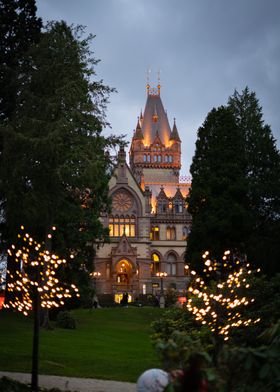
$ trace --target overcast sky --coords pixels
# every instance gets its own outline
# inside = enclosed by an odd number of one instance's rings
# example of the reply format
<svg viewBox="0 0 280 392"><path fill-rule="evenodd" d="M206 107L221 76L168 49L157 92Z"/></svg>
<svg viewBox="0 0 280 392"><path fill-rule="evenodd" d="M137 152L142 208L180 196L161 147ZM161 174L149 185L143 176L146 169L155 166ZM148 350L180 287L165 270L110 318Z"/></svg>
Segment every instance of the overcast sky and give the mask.
<svg viewBox="0 0 280 392"><path fill-rule="evenodd" d="M157 70L161 69L162 100L172 126L174 116L182 141L182 175L188 174L194 152L197 129L202 124L211 108L225 104L235 88L240 92L247 84L249 89L255 91L263 109L264 119L270 126L280 148L280 0L121 0L37 0L38 14L45 20L65 20L69 23L86 25L88 32L96 35L92 48L95 53L95 57L101 60L96 69L98 77L119 92L112 95L108 109L108 119L115 134L125 133L130 142L141 109L145 108L146 94L146 70L151 69L151 85L157 85Z"/></svg>

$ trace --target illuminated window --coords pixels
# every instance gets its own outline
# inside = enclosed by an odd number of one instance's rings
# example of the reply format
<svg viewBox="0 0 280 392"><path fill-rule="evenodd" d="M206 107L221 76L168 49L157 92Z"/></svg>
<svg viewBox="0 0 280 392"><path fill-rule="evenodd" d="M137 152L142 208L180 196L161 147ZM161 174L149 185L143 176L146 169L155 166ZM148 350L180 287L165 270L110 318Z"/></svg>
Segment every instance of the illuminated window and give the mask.
<svg viewBox="0 0 280 392"><path fill-rule="evenodd" d="M117 215L113 217L111 216L109 219L109 235L112 237L119 237L123 235L124 234L128 237L135 237L136 229L135 231L136 220L134 216L125 216L121 215L119 216Z"/></svg>
<svg viewBox="0 0 280 392"><path fill-rule="evenodd" d="M167 271L166 271L168 275L172 275L172 276L176 275L176 263L177 259L175 255L172 253L168 255L167 259L167 263L166 268L167 266Z"/></svg>
<svg viewBox="0 0 280 392"><path fill-rule="evenodd" d="M160 272L160 259L158 255L159 254L153 253L152 254L152 258L151 269L151 273L155 275L158 272Z"/></svg>
<svg viewBox="0 0 280 392"><path fill-rule="evenodd" d="M151 229L150 235L150 239L153 240L159 240L159 237L160 231L158 226L153 226Z"/></svg>
<svg viewBox="0 0 280 392"><path fill-rule="evenodd" d="M166 239L169 240L175 240L176 238L176 228L173 226L167 226L166 233Z"/></svg>

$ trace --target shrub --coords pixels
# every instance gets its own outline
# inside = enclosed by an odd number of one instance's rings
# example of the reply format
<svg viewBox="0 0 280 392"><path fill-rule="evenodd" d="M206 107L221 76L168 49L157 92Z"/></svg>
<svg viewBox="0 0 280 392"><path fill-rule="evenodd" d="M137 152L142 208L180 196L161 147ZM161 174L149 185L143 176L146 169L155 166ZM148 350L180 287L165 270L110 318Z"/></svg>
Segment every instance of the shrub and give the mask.
<svg viewBox="0 0 280 392"><path fill-rule="evenodd" d="M57 318L57 322L56 323L58 327L66 329L75 329L76 327L76 321L75 319L70 312L66 311L62 311L58 314Z"/></svg>

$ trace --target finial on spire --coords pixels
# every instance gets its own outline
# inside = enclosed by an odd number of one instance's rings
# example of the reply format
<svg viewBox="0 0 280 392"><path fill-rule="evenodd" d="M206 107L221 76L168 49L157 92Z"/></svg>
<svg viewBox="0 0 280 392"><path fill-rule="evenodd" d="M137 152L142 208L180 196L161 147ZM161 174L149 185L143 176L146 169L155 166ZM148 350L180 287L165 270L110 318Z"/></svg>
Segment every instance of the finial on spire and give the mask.
<svg viewBox="0 0 280 392"><path fill-rule="evenodd" d="M150 86L150 75L151 71L148 67L146 74L146 77L147 81L146 86L147 94L149 94Z"/></svg>
<svg viewBox="0 0 280 392"><path fill-rule="evenodd" d="M157 85L158 91L158 95L160 95L160 91L161 87L160 80L161 71L159 68L157 75L158 73L158 87Z"/></svg>

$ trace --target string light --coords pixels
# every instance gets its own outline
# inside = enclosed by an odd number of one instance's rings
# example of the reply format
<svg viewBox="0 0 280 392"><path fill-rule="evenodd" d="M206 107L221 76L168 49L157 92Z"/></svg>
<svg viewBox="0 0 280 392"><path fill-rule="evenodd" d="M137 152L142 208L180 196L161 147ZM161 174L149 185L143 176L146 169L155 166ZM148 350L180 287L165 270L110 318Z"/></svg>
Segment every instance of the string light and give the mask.
<svg viewBox="0 0 280 392"><path fill-rule="evenodd" d="M10 274L10 281L7 285L8 291L17 293L9 303L5 303L3 307L16 309L27 316L32 309L32 305L34 292L38 292L40 297L41 307L46 308L58 307L64 304L65 299L70 298L74 295L78 297L80 296L78 288L72 283L70 287L71 291L59 282L55 276L56 272L60 265L66 264L66 259L59 259L59 256L52 254L47 250L43 250L43 245L35 241L28 233L24 233L24 226L21 226L22 233L18 233L18 238L22 238L25 244L17 249L13 244L7 252L13 258L16 263L20 263L20 267L15 273L15 275ZM54 226L51 230L57 230Z"/></svg>
<svg viewBox="0 0 280 392"><path fill-rule="evenodd" d="M249 263L242 267L242 263L227 249L222 258L223 262L219 263L215 260L210 260L208 251L203 254L204 266L203 271L209 279L211 275L219 273L220 277L219 281L216 286L209 289L201 277L197 277L196 271L191 271L192 279L188 291L194 298L189 298L186 305L188 310L194 315L196 320L202 324L207 324L212 332L222 336L225 341L228 341L231 330L242 326L247 326L258 323L261 319L243 319L242 315L244 308L254 302L254 298L248 298L243 294L250 286L247 282L246 276L252 274ZM221 276L220 266L223 268L223 276ZM256 272L260 272L259 268Z"/></svg>

